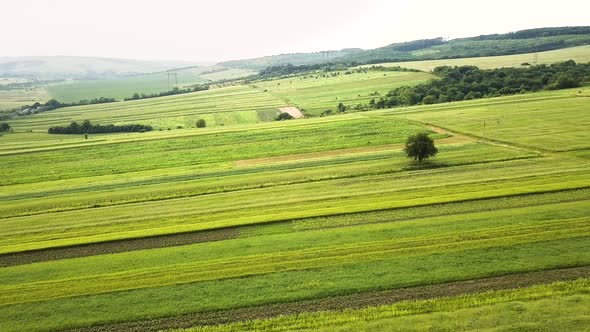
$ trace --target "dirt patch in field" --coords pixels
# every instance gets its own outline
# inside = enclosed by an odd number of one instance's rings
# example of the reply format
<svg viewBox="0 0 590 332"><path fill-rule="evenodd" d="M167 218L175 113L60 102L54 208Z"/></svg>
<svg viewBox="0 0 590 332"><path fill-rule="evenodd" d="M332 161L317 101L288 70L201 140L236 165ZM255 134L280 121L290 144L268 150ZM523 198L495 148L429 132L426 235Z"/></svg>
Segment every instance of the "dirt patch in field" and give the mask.
<svg viewBox="0 0 590 332"><path fill-rule="evenodd" d="M413 300L418 300L478 293L487 291L520 288L540 284L546 284L558 281L564 281L590 277L590 266L568 268L524 273L472 280L460 281L431 285L403 288L384 291L361 293L310 300L228 310L198 313L140 321L88 327L70 330L75 332L124 331L156 331L164 329L181 328L223 324L248 320L271 318L281 315L290 315L308 312L332 310L359 309L371 306L387 305L402 301Z"/></svg>
<svg viewBox="0 0 590 332"><path fill-rule="evenodd" d="M46 261L97 255L118 253L138 250L159 248L225 240L235 238L240 234L237 228L225 229L187 233L175 234L143 238L131 239L81 245L66 247L42 249L38 250L5 254L0 254L0 267L20 265Z"/></svg>
<svg viewBox="0 0 590 332"><path fill-rule="evenodd" d="M289 114L294 118L303 118L304 116L302 112L297 108L295 107L289 106L287 107L280 107L279 110L280 112Z"/></svg>

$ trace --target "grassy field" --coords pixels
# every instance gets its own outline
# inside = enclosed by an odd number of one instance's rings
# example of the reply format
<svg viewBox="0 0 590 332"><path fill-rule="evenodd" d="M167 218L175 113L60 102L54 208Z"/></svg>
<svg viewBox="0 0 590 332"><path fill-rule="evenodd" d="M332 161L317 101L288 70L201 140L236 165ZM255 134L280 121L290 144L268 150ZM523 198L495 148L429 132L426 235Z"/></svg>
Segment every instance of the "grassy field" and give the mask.
<svg viewBox="0 0 590 332"><path fill-rule="evenodd" d="M585 63L590 62L590 46L587 45L543 52L500 56L466 58L437 60L415 61L383 63L382 66L393 67L398 66L426 71L430 71L436 67L445 65L452 66L460 66L469 65L476 66L483 69L490 69L502 67L522 67L523 62L531 65L538 64L549 64L569 60L573 60L580 63Z"/></svg>
<svg viewBox="0 0 590 332"><path fill-rule="evenodd" d="M0 90L0 111L5 110L10 110L19 107L23 105L30 105L36 102L44 102L49 99L49 97L46 90L42 88L37 88L35 89L30 89Z"/></svg>
<svg viewBox="0 0 590 332"><path fill-rule="evenodd" d="M112 104L65 108L11 121L16 133L0 136L0 331L92 331L189 329L194 330L421 330L436 327L448 330L522 329L531 328L582 330L588 327L587 307L590 275L590 181L588 88L529 94L464 102L355 113L278 122L262 120L281 105L296 105L316 114L340 101L364 100L374 91L381 93L395 85L419 82L432 77L425 73L373 72L320 78L294 78L169 97ZM101 123L142 123L165 129L154 132L82 136L45 134L46 127L85 119ZM402 151L407 136L426 130L436 141L440 155L422 165L408 160ZM192 128L197 118L207 119L208 128Z"/></svg>
<svg viewBox="0 0 590 332"><path fill-rule="evenodd" d="M317 115L326 110L336 113L338 104L342 103L346 105L367 104L371 98L376 98L394 88L404 85L415 85L436 77L426 73L369 71L365 73L344 74L346 72L338 72L336 77L332 73L324 74L329 77L321 77L322 74L308 75L272 81L257 83L256 87L282 99L287 103L298 107L307 113Z"/></svg>
<svg viewBox="0 0 590 332"><path fill-rule="evenodd" d="M12 122L16 131L29 130L45 132L49 127L57 125L65 125L72 121L81 121L88 119L97 123L112 123L116 124L131 123L139 123L152 125L157 129L171 129L195 127L198 119L204 118L208 126L218 126L261 122L267 112L278 113L278 107L286 105L283 101L270 95L245 86L239 86L205 91L153 99L63 108L37 115L30 119L22 118Z"/></svg>
<svg viewBox="0 0 590 332"><path fill-rule="evenodd" d="M161 73L146 74L119 78L77 81L69 83L49 85L47 89L50 96L62 102L75 102L86 99L90 99L102 97L108 97L120 100L130 97L135 93L146 94L157 93L170 90L175 86L176 82L175 78L171 77L169 82L167 72L159 72ZM179 71L177 77L179 86L205 82L208 81L188 71Z"/></svg>

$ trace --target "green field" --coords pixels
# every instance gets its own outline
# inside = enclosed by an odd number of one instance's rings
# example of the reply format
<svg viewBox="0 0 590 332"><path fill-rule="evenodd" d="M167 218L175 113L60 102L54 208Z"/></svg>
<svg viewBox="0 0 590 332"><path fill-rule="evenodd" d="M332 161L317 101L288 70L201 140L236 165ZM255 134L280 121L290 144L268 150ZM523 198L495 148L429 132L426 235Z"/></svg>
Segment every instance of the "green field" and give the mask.
<svg viewBox="0 0 590 332"><path fill-rule="evenodd" d="M67 124L72 121L81 121L88 119L97 123L112 123L116 124L131 123L139 123L152 125L157 129L175 129L179 126L184 128L195 127L197 120L202 118L206 120L208 126L218 126L248 123L255 123L263 121L259 115L271 111L276 115L278 108L286 104L279 99L245 86L215 89L193 93L153 99L63 108L37 115L31 119L22 118L12 122L16 131L24 130L45 131L51 126Z"/></svg>
<svg viewBox="0 0 590 332"><path fill-rule="evenodd" d="M331 76L335 73L324 74L329 77L322 77L322 74L312 74L289 78L258 83L254 86L260 90L263 90L283 100L287 103L298 107L307 113L317 115L326 110L330 110L335 114L339 103L347 105L367 104L371 98L376 98L394 88L404 85L413 85L426 82L436 76L420 72L393 72L369 71L365 73L359 73L345 74L345 72L337 72L338 76Z"/></svg>
<svg viewBox="0 0 590 332"><path fill-rule="evenodd" d="M284 330L520 330L585 330L590 323L587 313L590 271L590 131L590 88L583 88L443 104L352 113L277 122L271 118L281 106L295 105L314 115L338 104L365 103L376 90L380 95L396 86L420 83L433 77L426 73L372 71L347 75L294 77L174 96L117 103L64 108L10 121L15 133L0 135L0 331L40 331L193 330L197 331ZM143 133L80 135L48 135L47 127L87 119L100 123L138 123L154 125L155 131ZM440 150L436 158L421 164L407 160L402 150L407 136L423 131L430 133ZM200 117L207 121L207 128L193 128Z"/></svg>
<svg viewBox="0 0 590 332"><path fill-rule="evenodd" d="M467 65L476 66L483 69L490 69L502 67L522 67L523 62L531 65L538 64L549 64L569 60L573 60L580 63L585 63L590 62L590 46L588 45L543 52L498 56L482 57L451 59L398 62L384 63L383 66L390 67L400 66L406 68L410 68L425 71L430 71L439 66L447 65L450 66L463 66Z"/></svg>

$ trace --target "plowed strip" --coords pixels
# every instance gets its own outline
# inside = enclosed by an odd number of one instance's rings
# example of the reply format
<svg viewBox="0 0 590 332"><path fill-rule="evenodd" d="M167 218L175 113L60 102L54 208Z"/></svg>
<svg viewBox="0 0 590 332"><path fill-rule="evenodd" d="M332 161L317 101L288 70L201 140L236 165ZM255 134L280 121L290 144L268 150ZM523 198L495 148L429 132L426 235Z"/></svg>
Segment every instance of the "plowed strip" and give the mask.
<svg viewBox="0 0 590 332"><path fill-rule="evenodd" d="M96 243L67 247L45 249L23 252L19 252L0 255L0 267L12 266L47 261L96 255L118 253L138 250L178 246L199 243L225 240L235 238L240 234L237 228L224 229L209 231L175 234L153 237L130 239L125 239L116 241Z"/></svg>
<svg viewBox="0 0 590 332"><path fill-rule="evenodd" d="M308 312L331 310L358 309L371 306L387 305L402 301L413 300L421 300L442 297L478 293L488 291L527 287L535 285L590 277L590 266L568 268L524 273L472 280L460 281L439 284L363 293L294 302L210 312L205 312L133 322L128 322L88 327L70 330L72 332L127 331L156 331L164 329L183 328L198 326L215 325L241 321L275 317L281 315L290 315Z"/></svg>

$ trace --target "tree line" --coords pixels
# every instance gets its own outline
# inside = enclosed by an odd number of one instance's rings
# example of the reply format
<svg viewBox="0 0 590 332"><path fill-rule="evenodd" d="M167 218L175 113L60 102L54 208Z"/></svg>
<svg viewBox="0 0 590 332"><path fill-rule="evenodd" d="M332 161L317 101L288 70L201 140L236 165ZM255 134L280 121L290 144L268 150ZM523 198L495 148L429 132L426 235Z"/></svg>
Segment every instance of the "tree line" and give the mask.
<svg viewBox="0 0 590 332"><path fill-rule="evenodd" d="M544 90L552 90L578 87L583 84L590 83L590 64L578 64L570 60L565 62L549 65L539 65L526 68L500 68L488 70L480 69L474 66L462 66L458 67L442 66L435 68L432 72L440 78L414 86L403 86L392 90L378 100L372 99L368 105L357 105L351 108L356 109L371 109L390 108L398 106L409 106L421 104L429 104L476 99ZM340 110L343 105L339 105Z"/></svg>
<svg viewBox="0 0 590 332"><path fill-rule="evenodd" d="M147 125L135 124L115 125L111 124L103 125L97 124L93 124L88 120L84 120L82 124L78 124L76 121L72 122L67 126L55 126L48 129L48 134L89 134L104 133L127 132L145 132L153 130L152 126Z"/></svg>
<svg viewBox="0 0 590 332"><path fill-rule="evenodd" d="M142 94L136 93L132 96L128 98L124 98L124 101L136 100L152 98L182 94L207 90L209 89L209 84L197 84L190 87L184 88L175 87L171 90L158 93L148 94Z"/></svg>

